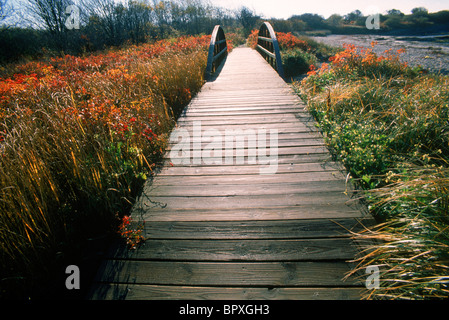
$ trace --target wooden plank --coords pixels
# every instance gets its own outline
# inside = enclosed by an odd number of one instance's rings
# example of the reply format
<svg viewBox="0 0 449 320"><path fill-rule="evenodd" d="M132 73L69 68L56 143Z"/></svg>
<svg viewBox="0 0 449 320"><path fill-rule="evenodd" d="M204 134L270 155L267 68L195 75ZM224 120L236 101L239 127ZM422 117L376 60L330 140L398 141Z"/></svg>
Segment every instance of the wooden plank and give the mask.
<svg viewBox="0 0 449 320"><path fill-rule="evenodd" d="M350 199L343 194L343 191L315 192L296 193L288 193L287 189L284 194L241 195L219 196L173 196L169 195L157 196L151 196L149 201L142 200L142 206L149 205L153 202L162 203L166 210L195 209L206 209L210 208L221 209L228 209L257 208L264 207L266 208L282 206L326 205L345 205Z"/></svg>
<svg viewBox="0 0 449 320"><path fill-rule="evenodd" d="M310 114L306 111L301 111L296 114L274 115L269 115L247 116L233 116L229 115L227 116L223 116L218 119L204 115L203 116L203 121L210 121L219 124L224 123L218 121L225 121L228 123L240 122L257 123L283 123L280 121L287 121L291 122L298 123L298 117L310 117ZM176 120L180 123L188 123L200 119L198 118L192 119L183 114Z"/></svg>
<svg viewBox="0 0 449 320"><path fill-rule="evenodd" d="M248 155L255 157L253 163L256 167L265 162L260 160L271 160L273 164L275 160L274 155L294 155L294 150L299 150L299 148L315 148L321 147L321 150L328 150L322 139L284 139L280 140L273 138L269 135L265 137L265 141L259 143L258 138L250 137L242 135L241 137L213 138L212 141L207 137L199 138L189 142L185 137L176 142L168 143L167 150L171 159L180 159L188 157L201 157L205 159L218 157L223 160L218 163L218 165L227 165L235 163L235 159L229 163L224 161L227 156L235 156L237 151L240 156L245 155L245 163ZM173 161L178 166L184 166L187 164ZM304 149L306 154L310 154L307 149ZM317 152L321 154L326 152ZM264 158L269 156L269 159Z"/></svg>
<svg viewBox="0 0 449 320"><path fill-rule="evenodd" d="M206 117L198 117L194 120L187 118L182 118L178 119L177 124L181 127L190 126L196 121L201 121L202 126L213 126L236 125L240 124L242 125L249 124L262 126L266 124L280 123L297 124L298 120L297 118L293 116L289 117L285 116L277 117L239 117L227 118L223 117L219 120L210 117L204 116Z"/></svg>
<svg viewBox="0 0 449 320"><path fill-rule="evenodd" d="M314 146L284 147L268 146L266 153L267 159L263 158L262 160L271 160L275 161L274 155L278 156L287 155L299 155L303 154L307 155L312 154L325 154L329 152L325 146ZM218 164L222 164L227 163L225 160L225 150L215 150L211 149L206 153L200 152L203 162L211 163L213 161L218 162ZM181 151L177 152L173 152L169 154L171 160L175 163L190 163L195 161L190 161L187 159L192 159L197 156L191 151L189 158L182 155ZM254 156L254 151L251 151L251 149L246 148L244 149L239 149L239 155L244 157L244 161L247 161L248 154ZM234 162L237 162L235 158L236 154L234 151L232 158ZM256 161L260 161L260 157L256 154L257 156ZM210 153L210 156L205 155ZM254 163L258 164L259 162Z"/></svg>
<svg viewBox="0 0 449 320"><path fill-rule="evenodd" d="M311 163L315 163L318 161L329 162L333 161L329 153L310 153L308 154L303 154L289 155L291 154L283 155L278 155L277 159L276 161L278 165L285 164L294 164ZM206 162L202 161L200 163L196 163L192 161L187 161L184 163L176 164L176 166L188 166L196 167L200 166L202 167L215 166L218 164L211 163L207 161ZM163 161L165 161L163 166L168 166L173 167L175 166L172 161L169 154L165 154ZM233 161L230 165L240 166L241 165L247 165L247 162L237 163L237 161ZM223 161L223 165L227 165L225 161Z"/></svg>
<svg viewBox="0 0 449 320"><path fill-rule="evenodd" d="M289 130L285 130L281 129L277 130L278 141L289 140L298 140L322 138L321 134L318 130L314 129L304 126L305 127L299 127L296 129ZM207 129L205 129L195 134L191 131L187 130L188 136L182 138L188 139L187 141L191 143L206 140L206 138L203 139L203 135L204 135ZM235 139L235 138L243 136L246 137L251 133L244 130L235 130L228 133L228 137ZM172 144L175 143L181 139L179 136L176 141L176 136L169 140L172 140ZM269 144L270 138L270 133L271 132L267 131L266 140ZM222 135L222 140L226 139L226 131L220 132ZM187 133L185 132L178 132L177 135L185 135ZM175 129L180 131L180 128Z"/></svg>
<svg viewBox="0 0 449 320"><path fill-rule="evenodd" d="M259 90L258 95L254 95L248 99L247 95L231 94L224 94L225 98L218 97L211 94L207 95L200 92L197 99L192 100L189 107L205 106L206 107L210 105L214 106L219 105L224 105L229 106L237 104L248 105L257 105L259 102L263 105L273 104L273 105L286 103L303 107L307 106L302 101L291 94L279 93L275 95L271 94L272 95L259 94L261 93Z"/></svg>
<svg viewBox="0 0 449 320"><path fill-rule="evenodd" d="M261 288L255 288L247 287L241 288L231 287L204 287L182 286L171 286L128 284L100 284L91 299L98 300L202 300L305 300L359 300L366 290L357 287L337 288L324 288L320 287L310 288L279 288L275 287Z"/></svg>
<svg viewBox="0 0 449 320"><path fill-rule="evenodd" d="M356 251L352 240L348 238L324 238L322 239L302 239L258 240L222 240L218 241L212 240L167 240L153 239L145 243L137 250L126 252L126 258L134 260L189 261L299 261L322 260L349 260L354 258ZM111 254L110 258L124 258L124 251L119 249Z"/></svg>
<svg viewBox="0 0 449 320"><path fill-rule="evenodd" d="M242 93L242 88L229 88L226 90L221 90L217 95L218 85L211 89L210 83L204 85L199 93L191 100L190 105L206 102L212 103L216 102L221 103L224 101L246 101L254 99L259 100L263 97L263 101L274 101L278 99L286 99L300 103L304 103L299 98L295 96L293 90L284 84L282 87L263 88L263 96L261 94L261 90L257 88L246 88L244 96Z"/></svg>
<svg viewBox="0 0 449 320"><path fill-rule="evenodd" d="M332 181L341 180L345 181L345 177L340 171L325 171L321 172L316 172L280 173L271 175L249 174L219 175L191 176L184 176L181 182L178 176L159 176L152 182L152 186L169 185L210 185L215 184L246 185L250 181L254 184L281 183L291 184L294 183L304 183L316 181Z"/></svg>
<svg viewBox="0 0 449 320"><path fill-rule="evenodd" d="M297 103L293 101L281 101L283 100L275 102L259 101L255 101L250 103L246 102L246 103L237 101L232 103L231 102L219 104L220 103L212 103L192 105L185 111L184 115L191 111L203 112L212 111L239 111L252 110L256 111L258 110L263 111L273 109L282 110L286 110L295 109L299 115L306 115L307 113L304 105Z"/></svg>
<svg viewBox="0 0 449 320"><path fill-rule="evenodd" d="M205 222L199 221L188 222L178 221L165 222L157 221L146 223L144 229L144 236L150 240L155 239L213 240L217 240L230 239L234 240L243 239L293 239L324 238L347 237L352 232L358 232L362 230L367 226L371 226L373 222L371 219L351 218L344 218L342 219L325 219L303 220L277 220L263 221L259 220L241 221L209 221Z"/></svg>
<svg viewBox="0 0 449 320"><path fill-rule="evenodd" d="M251 97L245 96L234 94L228 95L224 95L224 97L208 96L204 94L199 95L200 99L196 99L190 103L189 108L199 108L203 107L203 108L219 106L247 106L270 105L294 105L300 107L300 109L304 109L306 106L302 101L291 95L280 94L276 95L265 95L261 96L259 91L259 94Z"/></svg>
<svg viewBox="0 0 449 320"><path fill-rule="evenodd" d="M275 109L257 110L239 110L235 111L231 110L230 111L222 110L210 110L198 111L194 110L185 112L190 117L207 115L212 116L218 116L241 115L260 115L283 114L289 114L287 113L296 114L298 109L292 108L287 108L283 109L279 108L273 108Z"/></svg>
<svg viewBox="0 0 449 320"><path fill-rule="evenodd" d="M177 128L175 132L179 131L176 142L181 140L181 138L186 139L196 139L201 138L201 140L206 142L215 139L219 139L219 141L224 141L227 139L235 140L236 137L245 137L252 136L257 142L264 137L269 144L271 133L277 134L279 140L279 135L294 133L298 134L305 133L318 132L318 129L313 127L309 127L305 125L291 126L286 126L281 128L277 128L274 126L268 126L250 125L246 126L242 125L227 126L226 128L214 126L204 126L200 123L196 126L186 126L181 128ZM260 131L261 138L258 136L260 128L266 131ZM172 140L173 140L177 137L174 136Z"/></svg>
<svg viewBox="0 0 449 320"><path fill-rule="evenodd" d="M193 129L202 129L202 131L216 129L224 134L225 132L235 130L246 130L251 129L255 130L260 129L276 129L277 131L286 132L284 131L295 129L307 127L305 124L291 123L285 123L281 128L278 123L255 124L251 123L228 123L224 129L223 125L213 124L212 125L206 122L200 121L196 121L185 125L179 128L190 131Z"/></svg>
<svg viewBox="0 0 449 320"><path fill-rule="evenodd" d="M208 175L225 175L260 174L259 165L243 165L239 166L231 165L221 165L205 167L176 166L171 166L163 168L158 174L158 176L178 176L197 175L201 176ZM282 164L278 165L276 174L289 173L300 173L334 171L343 171L344 169L340 163L334 162L328 162L326 163L311 163L289 164Z"/></svg>
<svg viewBox="0 0 449 320"><path fill-rule="evenodd" d="M271 118L268 120L266 115L235 115L234 119L232 119L226 114L214 116L204 114L190 115L187 121L181 119L178 123L177 128L187 129L188 128L192 128L194 124L197 126L201 123L201 126L219 128L224 131L229 126L239 126L250 125L258 128L271 127L275 124L277 124L276 128L278 131L282 131L283 127L294 127L292 126L301 127L316 128L315 123L312 118L306 115L288 114L281 113L276 115L267 115ZM278 125L283 122L283 125ZM249 116L252 119L248 119ZM301 122L297 121L301 119Z"/></svg>
<svg viewBox="0 0 449 320"><path fill-rule="evenodd" d="M245 83L245 81L237 81L230 79L224 80L225 74L221 73L220 76L221 79L212 83L207 84L202 88L202 92L209 91L213 91L214 94L218 96L222 92L226 94L232 93L233 95L238 94L243 94L247 92L251 92L258 91L260 96L261 91L265 93L266 90L278 90L276 91L284 90L286 91L290 89L284 83L278 82L274 82L272 78L266 78L260 79L260 81L249 84L246 82L250 81L254 81L254 79L247 79ZM267 87L267 82L271 84L270 88Z"/></svg>
<svg viewBox="0 0 449 320"><path fill-rule="evenodd" d="M276 184L259 184L255 186L250 184L240 185L236 186L230 185L212 185L205 188L202 186L185 186L181 185L175 186L160 186L149 189L151 197L165 196L174 197L219 197L242 196L259 196L286 195L286 190L295 194L300 194L321 193L325 194L331 192L342 193L342 190L345 190L345 181L332 181L330 182L313 182L305 184L284 184L280 183ZM348 190L348 194L352 191Z"/></svg>
<svg viewBox="0 0 449 320"><path fill-rule="evenodd" d="M242 147L249 149L260 149L257 133L255 133L254 138L253 143L248 143L248 135L240 135L240 138L243 143L243 147L235 142L237 136L232 136L233 142L226 145L225 137L216 138L218 137L211 138L206 135L200 138L195 138L195 140L190 142L190 150L200 150L201 152L204 150L221 150L242 149ZM278 148L295 147L320 146L325 146L323 139L306 138L304 139L287 139L277 140L275 145L273 142L273 147L277 146ZM269 132L265 135L265 143L269 151L271 141L270 132ZM170 142L167 148L169 152L180 142Z"/></svg>
<svg viewBox="0 0 449 320"><path fill-rule="evenodd" d="M276 161L278 165L285 164L290 164L315 163L318 161L329 162L333 161L329 153L310 153L306 154L294 154L278 155ZM214 158L206 158L206 161L202 161L199 163L194 162L192 158L188 158L192 160L188 162L187 157L184 163L177 163L176 166L206 167L211 166L215 166L218 164L216 163L209 162L209 160L219 160ZM164 166L169 167L175 167L175 165L170 157L170 154L165 154L163 160ZM226 161L219 161L219 164L228 165L233 165L238 166L242 165L246 166L248 164L245 157L245 161L241 163L234 160L231 164L226 164Z"/></svg>
<svg viewBox="0 0 449 320"><path fill-rule="evenodd" d="M339 204L333 204L329 205L325 204L315 205L287 206L275 206L267 208L266 207L227 209L192 209L168 210L163 207L163 203L159 204L154 202L152 203L141 203L133 209L132 215L138 217L142 216L144 220L149 222L154 221L235 221L258 220L277 220L320 219L355 218L363 217L359 207L353 204L351 206Z"/></svg>
<svg viewBox="0 0 449 320"><path fill-rule="evenodd" d="M233 286L298 287L310 286L339 287L352 287L360 285L360 281L354 277L343 282L343 278L350 270L350 265L342 261L332 262L250 262L196 262L121 260L107 260L100 268L104 270L99 275L97 281L109 283L122 283L126 282L155 285L198 286ZM126 277L130 274L133 276L132 281ZM115 270L128 271L118 273Z"/></svg>

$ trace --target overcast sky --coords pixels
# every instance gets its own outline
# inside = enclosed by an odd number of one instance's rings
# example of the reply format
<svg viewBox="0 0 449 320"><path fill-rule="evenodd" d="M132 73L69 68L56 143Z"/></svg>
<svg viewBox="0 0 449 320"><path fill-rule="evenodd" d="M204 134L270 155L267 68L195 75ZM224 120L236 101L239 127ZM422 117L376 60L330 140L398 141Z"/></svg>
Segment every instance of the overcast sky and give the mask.
<svg viewBox="0 0 449 320"><path fill-rule="evenodd" d="M344 15L357 9L366 15L373 13L384 13L388 10L393 9L401 10L404 14L409 14L411 10L416 7L425 7L431 12L436 12L442 10L449 10L449 0L355 0L209 0L212 4L231 9L235 9L244 5L255 10L257 14L261 15L266 18L288 18L292 15L306 13L314 13L322 15L326 18L335 13Z"/></svg>

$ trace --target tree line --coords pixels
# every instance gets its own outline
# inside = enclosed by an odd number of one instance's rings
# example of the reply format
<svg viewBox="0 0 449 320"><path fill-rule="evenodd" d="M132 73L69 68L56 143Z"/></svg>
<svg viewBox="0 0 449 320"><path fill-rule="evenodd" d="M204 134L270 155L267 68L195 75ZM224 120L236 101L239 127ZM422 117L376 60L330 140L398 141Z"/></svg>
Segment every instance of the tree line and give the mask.
<svg viewBox="0 0 449 320"><path fill-rule="evenodd" d="M137 44L164 38L188 35L210 34L214 26L219 24L225 27L228 32L240 32L245 37L256 25L260 17L251 10L245 7L233 11L213 5L206 0L41 0L23 0L19 15L18 8L13 8L8 0L0 0L0 62L10 61L23 56L36 56L43 52L66 53L76 54L104 49L113 46L120 46L126 43Z"/></svg>
<svg viewBox="0 0 449 320"><path fill-rule="evenodd" d="M293 15L287 19L272 19L271 21L276 31L287 32L291 31L302 32L310 32L319 30L337 34L360 33L387 33L394 34L417 33L419 34L426 30L430 32L449 32L449 10L445 10L433 13L429 13L427 9L423 7L417 7L412 9L410 13L406 14L396 9L389 10L384 14L379 14L380 29L376 30L371 30L366 28L367 15L363 15L360 10L355 10L345 15L334 14L325 19L322 15L308 13L297 15Z"/></svg>
<svg viewBox="0 0 449 320"><path fill-rule="evenodd" d="M10 62L25 57L34 57L48 53L57 54L64 53L77 54L99 50L113 46L120 46L126 43L137 44L158 39L183 35L210 34L216 24L220 24L229 32L239 32L245 37L262 22L261 17L252 10L244 6L235 11L213 5L207 0L16 0L13 4L20 3L20 7L14 7L11 0L0 0L0 63ZM396 33L421 32L426 29L436 31L449 31L449 10L431 13L424 7L416 7L407 15L396 9L391 9L385 14L380 14L380 30L368 30L365 25L367 17L359 10L355 10L345 15L334 14L326 19L318 14L306 13L292 16L287 19L268 19L276 31L304 33L322 31L326 34L330 33L345 34L349 33L390 32Z"/></svg>

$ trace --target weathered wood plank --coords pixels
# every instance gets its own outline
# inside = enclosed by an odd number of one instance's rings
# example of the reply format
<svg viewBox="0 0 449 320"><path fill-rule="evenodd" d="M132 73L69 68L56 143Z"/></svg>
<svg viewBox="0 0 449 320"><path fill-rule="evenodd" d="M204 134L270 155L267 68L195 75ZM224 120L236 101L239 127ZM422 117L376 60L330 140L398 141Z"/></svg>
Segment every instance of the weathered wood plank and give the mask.
<svg viewBox="0 0 449 320"><path fill-rule="evenodd" d="M293 102L299 104L305 105L303 101L297 96L293 92L289 86L285 86L285 82L283 88L272 88L265 90L263 96L260 89L258 90L246 90L247 94L242 94L240 90L235 87L227 86L229 90L222 92L221 96L215 94L215 90L207 90L208 83L201 89L201 95L197 95L191 102L191 105L211 103L220 105L227 102L230 103L237 102L250 103L254 101L270 102L285 101ZM223 82L220 87L224 86ZM222 95L224 99L220 99Z"/></svg>
<svg viewBox="0 0 449 320"><path fill-rule="evenodd" d="M285 189L287 186L289 191L296 195L303 194L306 196L318 194L323 195L342 192L342 183L334 183L330 185L322 183L320 188L320 184L316 184L312 187L299 185L294 187L288 186L281 184L273 184L262 187L259 185L253 188L252 185L241 185L236 188L230 185L216 185L210 186L206 189L201 186L181 186L177 187L171 186L165 186L152 189L152 197L161 197L178 198L182 201L181 197L187 197L195 199L205 197L209 197L213 198L212 201L220 197L225 197L229 198L237 196L243 196L247 197L251 196L255 196L255 200L261 197L269 197L277 195L282 196L289 196L285 194Z"/></svg>
<svg viewBox="0 0 449 320"><path fill-rule="evenodd" d="M311 172L283 173L279 173L270 175L250 174L219 175L189 176L183 176L180 182L179 177L166 175L158 177L152 182L152 186L169 185L204 185L221 184L242 185L251 182L255 184L280 183L282 184L303 183L317 181L328 181L345 180L346 176L338 170L333 171ZM342 190L343 193L346 190Z"/></svg>
<svg viewBox="0 0 449 320"><path fill-rule="evenodd" d="M205 113L207 114L211 112L226 112L228 115L234 112L243 112L247 111L256 112L263 114L267 112L272 110L281 111L289 111L293 110L296 112L303 110L303 106L290 103L286 103L273 105L272 103L264 105L259 103L252 105L246 104L248 105L233 105L213 106L215 107L208 106L200 107L198 106L187 109L186 115L197 113Z"/></svg>
<svg viewBox="0 0 449 320"><path fill-rule="evenodd" d="M280 220L262 221L258 220L248 221L230 221L184 222L180 221L164 222L157 221L145 223L144 231L144 237L150 239L158 239L211 240L230 239L234 240L243 239L294 239L347 237L352 232L359 232L372 223L371 219L349 218L341 219L325 219L303 220Z"/></svg>
<svg viewBox="0 0 449 320"><path fill-rule="evenodd" d="M190 126L197 121L201 121L201 125L205 127L208 126L221 126L219 127L230 125L247 125L245 124L256 125L262 127L267 124L277 124L282 123L298 125L298 118L292 115L291 117L281 116L266 117L262 116L252 117L245 117L247 116L229 118L224 116L217 120L216 118L212 117L205 116L201 117L197 117L194 119L190 118L179 118L177 121L178 125L182 127ZM303 117L306 118L306 116Z"/></svg>
<svg viewBox="0 0 449 320"><path fill-rule="evenodd" d="M356 287L352 288L324 288L320 287L312 288L249 288L207 287L179 286L141 285L137 284L100 284L97 288L93 297L94 300L191 300L360 300L364 290Z"/></svg>
<svg viewBox="0 0 449 320"><path fill-rule="evenodd" d="M281 206L326 205L344 205L351 199L343 196L343 191L339 191L298 193L298 194L291 193L263 195L241 195L219 196L171 196L167 195L161 196L151 196L150 201L141 200L143 205L149 205L153 202L162 203L167 211L171 210L190 209L197 209L202 210L210 208L221 209L237 209L261 207L267 208Z"/></svg>
<svg viewBox="0 0 449 320"><path fill-rule="evenodd" d="M275 128L279 132L291 132L295 132L301 130L311 129L312 127L302 124L290 123L286 123L280 128L278 123L262 124L253 124L249 123L243 124L227 124L225 128L223 125L209 125L206 123L201 122L197 122L199 124L195 127L195 122L189 125L185 125L181 127L183 130L187 130L188 132L192 132L192 130L201 130L201 132L208 130L216 129L223 135L226 133L232 134L235 130L247 130L251 129L255 130L256 135L258 129L274 130ZM236 134L241 134L240 132L236 132Z"/></svg>
<svg viewBox="0 0 449 320"><path fill-rule="evenodd" d="M321 134L317 131L312 131L308 128L298 128L298 130L294 130L291 132L277 131L278 142L280 143L279 146L282 147L282 143L287 140L291 140L304 141L312 139L322 139ZM208 143L208 138L203 138L204 133L207 129L201 130L201 134L196 134L194 135L192 131L187 130L188 136L186 137L190 140L186 140L185 143L189 143L192 148L194 142L199 142ZM247 140L248 133L244 130L234 130L233 132L229 132L228 136L235 140L236 138L243 137ZM179 136L177 140L174 136L171 140L170 145L174 145L182 140ZM270 133L271 132L267 131L266 139L268 147L270 142ZM224 140L226 135L226 131L219 133L222 134L222 141ZM245 141L245 147L247 144ZM232 144L235 145L235 142Z"/></svg>
<svg viewBox="0 0 449 320"><path fill-rule="evenodd" d="M197 150L233 150L242 148L243 147L234 142L226 145L224 138L213 138L212 143L207 137L200 139L196 139L190 142L190 151ZM323 139L315 139L311 138L309 139L300 139L294 140L290 139L286 139L276 142L276 148L298 147L319 146L325 146ZM248 149L259 149L257 142L251 144L248 146L242 146ZM166 150L171 151L174 146L176 148L177 143L171 142ZM270 137L268 132L266 143L270 149ZM242 136L243 143L248 144L246 136ZM256 137L255 141L257 141L257 135Z"/></svg>
<svg viewBox="0 0 449 320"><path fill-rule="evenodd" d="M168 240L152 239L140 246L138 250L124 252L123 250L119 249L111 254L110 258L125 258L134 260L193 261L290 261L325 260L352 260L356 252L352 239L346 238L324 238L322 239L302 239L258 240L222 240L218 241L212 240Z"/></svg>
<svg viewBox="0 0 449 320"><path fill-rule="evenodd" d="M320 161L325 162L331 162L332 158L330 154L328 153L316 153L294 154L282 154L278 155L276 161L278 165L285 164L315 163ZM192 166L199 167L216 166L217 164L210 160L220 160L216 158L205 157L201 157L202 160L206 159L206 161L202 161L198 163L194 162L191 158L185 158L184 162L176 164L176 166ZM248 162L246 160L241 163L234 160L231 164L227 164L224 158L223 161L218 161L218 164L222 165L248 165ZM170 157L170 153L166 153L164 156L165 166L175 167Z"/></svg>
<svg viewBox="0 0 449 320"><path fill-rule="evenodd" d="M239 166L231 165L221 165L205 167L177 166L168 166L163 168L158 174L158 176L177 176L198 175L202 176L207 175L225 175L258 174L260 173L260 165L243 165ZM338 162L329 162L325 163L311 163L289 164L278 164L276 174L291 173L299 173L333 171L343 171L344 167Z"/></svg>
<svg viewBox="0 0 449 320"><path fill-rule="evenodd" d="M195 162L190 160L201 155L202 162L212 164L212 163L221 164L228 163L225 160L226 155L235 162L237 162L237 155L236 150L238 150L238 156L247 162L248 155L255 157L256 161L255 165L265 160L273 160L276 164L277 156L292 155L329 154L328 149L324 146L311 146L289 147L278 147L274 146L272 147L267 143L268 145L265 156L268 159L261 158L259 155L260 153L248 148L242 149L232 149L233 153L226 154L225 150L216 150L212 149L208 150L203 150L196 155L194 152L188 152L191 150L188 147L183 150L181 147L167 154L173 163L190 163ZM185 151L189 153L183 153Z"/></svg>
<svg viewBox="0 0 449 320"><path fill-rule="evenodd" d="M220 197L243 196L259 196L286 195L286 190L295 194L315 194L319 193L324 194L335 192L339 193L346 189L344 181L339 181L323 182L318 182L312 182L305 184L264 184L259 184L255 186L250 184L234 186L232 185L211 185L206 188L202 186L185 186L181 185L177 186L162 186L151 188L151 197L157 197Z"/></svg>
<svg viewBox="0 0 449 320"><path fill-rule="evenodd" d="M349 287L360 286L360 281L355 276L344 281L343 279L350 270L351 266L347 263L341 261L333 262L249 262L195 262L116 260L108 260L100 267L104 270L99 275L97 281L109 283L134 283L155 285L198 286L256 286L279 287L302 287L306 286ZM129 272L115 272L118 270L125 270ZM132 279L126 278L132 274Z"/></svg>
<svg viewBox="0 0 449 320"><path fill-rule="evenodd" d="M263 127L258 125L250 126L243 126L231 126L224 128L221 130L214 126L213 127L201 126L201 128L195 128L192 126L180 128L176 129L176 132L182 130L178 137L178 141L173 138L171 139L174 143L182 141L181 138L185 141L188 139L196 139L201 138L202 141L225 141L225 138L236 140L236 137L247 137L249 136L254 138L256 142L260 140L258 129L266 129L260 133L264 139L269 143L271 132L275 132L278 136L278 138L284 134L294 133L294 134L319 132L316 128L310 127L303 125L299 126L283 127L281 129L277 129L274 127Z"/></svg>
<svg viewBox="0 0 449 320"><path fill-rule="evenodd" d="M246 97L239 96L241 97L232 97L224 98L220 100L208 99L204 97L200 100L196 101L190 105L189 110L200 109L218 108L221 109L228 107L233 108L254 108L258 109L263 108L279 106L292 106L301 110L305 109L307 107L302 102L297 99L293 97L278 96L270 97L268 100L267 97L261 97L249 99Z"/></svg>
<svg viewBox="0 0 449 320"><path fill-rule="evenodd" d="M146 221L233 221L256 220L275 220L322 219L351 218L361 218L361 212L358 206L353 205L349 206L340 204L331 204L291 206L280 206L251 208L223 209L191 209L169 210L162 208L163 204L153 203L140 204L134 208L133 215L140 216L141 214Z"/></svg>
<svg viewBox="0 0 449 320"><path fill-rule="evenodd" d="M221 111L209 110L201 112L199 111L189 111L185 114L190 117L201 116L207 115L217 117L221 116L238 115L267 115L286 114L290 113L293 114L297 114L298 110L295 108L284 108L286 109L274 108L276 109L258 110L245 110L229 111L223 110Z"/></svg>
<svg viewBox="0 0 449 320"><path fill-rule="evenodd" d="M223 99L219 100L215 100L207 99L203 98L194 102L190 105L189 110L193 109L210 108L221 108L228 107L232 108L241 107L245 107L264 108L268 106L274 107L281 106L288 106L297 107L300 109L306 108L305 107L304 103L294 97L290 96L280 96L276 97L277 99L269 100L263 96L258 98L248 99L245 97Z"/></svg>

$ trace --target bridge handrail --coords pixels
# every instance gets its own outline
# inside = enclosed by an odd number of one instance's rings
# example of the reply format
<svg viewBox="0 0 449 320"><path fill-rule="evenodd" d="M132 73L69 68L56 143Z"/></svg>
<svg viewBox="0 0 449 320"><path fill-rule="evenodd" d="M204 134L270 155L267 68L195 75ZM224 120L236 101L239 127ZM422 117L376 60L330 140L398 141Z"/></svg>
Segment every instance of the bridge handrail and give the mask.
<svg viewBox="0 0 449 320"><path fill-rule="evenodd" d="M278 73L284 79L284 74L278 41L275 33L273 28L269 22L264 22L261 26L259 30L258 37L258 41L257 48L261 54L270 64Z"/></svg>
<svg viewBox="0 0 449 320"><path fill-rule="evenodd" d="M216 25L212 33L210 43L206 71L206 78L210 77L216 70L226 56L228 51L226 39L223 29L220 25Z"/></svg>

